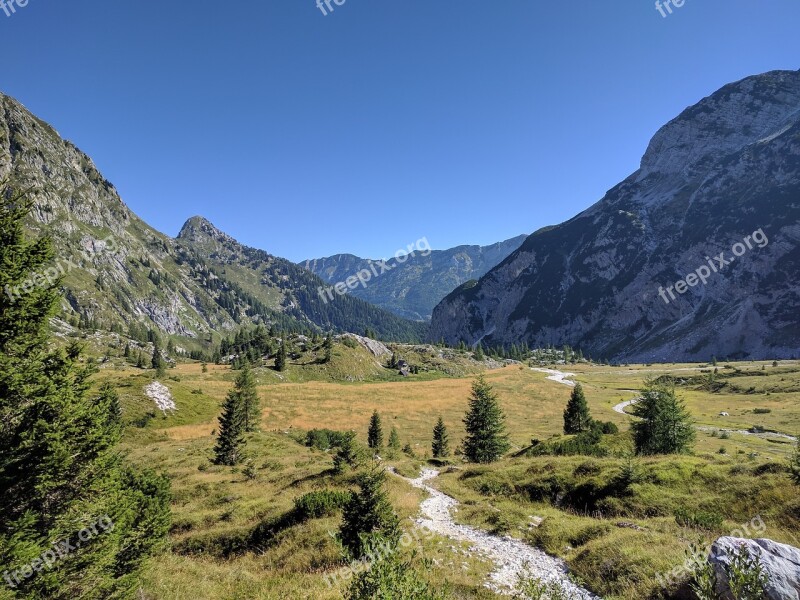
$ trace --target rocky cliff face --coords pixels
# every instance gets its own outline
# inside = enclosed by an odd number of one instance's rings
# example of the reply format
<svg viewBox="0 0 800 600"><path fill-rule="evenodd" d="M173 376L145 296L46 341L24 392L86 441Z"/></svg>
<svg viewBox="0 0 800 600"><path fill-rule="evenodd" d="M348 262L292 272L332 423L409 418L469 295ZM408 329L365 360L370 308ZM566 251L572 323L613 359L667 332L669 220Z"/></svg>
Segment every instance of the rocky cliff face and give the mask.
<svg viewBox="0 0 800 600"><path fill-rule="evenodd" d="M800 72L781 71L755 76L727 86L682 113L653 137L638 171L607 193L601 201L566 223L536 232L513 254L477 282L469 282L445 298L433 312L431 338L495 345L525 342L532 346L570 344L592 355L631 361L707 360L711 357L765 358L800 355L800 117Z"/></svg>
<svg viewBox="0 0 800 600"><path fill-rule="evenodd" d="M405 262L400 264L394 259L387 261L390 270L369 281L367 286L360 286L350 293L355 296L407 318L422 321L430 320L433 309L446 295L467 281L481 277L517 249L527 237L520 236L488 246L463 246L441 251L419 250ZM347 254L339 254L331 257L304 261L301 265L322 278L330 285L341 282L365 269L369 270L371 261Z"/></svg>
<svg viewBox="0 0 800 600"><path fill-rule="evenodd" d="M389 338L415 342L425 334L425 329L352 297L323 305L316 292L325 282L290 262L243 246L201 218L190 219L178 240L159 233L137 217L124 203L112 184L103 177L90 158L15 100L0 93L0 182L6 181L12 189L29 189L35 203L28 225L33 236L50 235L55 246L56 258L53 268L63 273L64 299L60 318L75 322L79 320L122 333L152 329L189 338L206 339L211 332L227 333L243 323L256 322L298 328L362 332L367 327ZM16 290L2 290L13 297Z"/></svg>

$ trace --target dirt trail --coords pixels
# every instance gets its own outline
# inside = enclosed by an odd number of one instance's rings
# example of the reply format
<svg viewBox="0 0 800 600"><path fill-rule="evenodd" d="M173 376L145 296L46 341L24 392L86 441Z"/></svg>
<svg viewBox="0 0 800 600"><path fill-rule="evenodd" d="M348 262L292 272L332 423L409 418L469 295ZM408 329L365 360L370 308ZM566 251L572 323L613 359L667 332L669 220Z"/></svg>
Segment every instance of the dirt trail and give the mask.
<svg viewBox="0 0 800 600"><path fill-rule="evenodd" d="M413 479L403 478L413 486L425 491L431 496L420 504L421 516L416 520L417 524L438 534L457 540L471 543L470 553L490 559L495 564L495 570L491 573L485 586L496 593L510 595L518 592L517 587L519 576L524 575L539 579L543 582L555 582L561 584L571 600L599 600L599 597L573 583L568 577L564 562L513 538L493 535L479 529L456 523L453 518L451 510L459 504L456 500L427 484L431 480L440 475L438 471L431 469L423 469L420 477Z"/></svg>

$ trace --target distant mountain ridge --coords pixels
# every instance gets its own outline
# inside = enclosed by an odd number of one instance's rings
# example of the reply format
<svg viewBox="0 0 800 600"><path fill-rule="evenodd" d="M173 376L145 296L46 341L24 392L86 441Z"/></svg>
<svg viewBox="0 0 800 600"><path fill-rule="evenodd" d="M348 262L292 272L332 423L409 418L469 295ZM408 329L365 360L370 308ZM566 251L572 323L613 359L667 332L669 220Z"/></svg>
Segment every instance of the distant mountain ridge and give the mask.
<svg viewBox="0 0 800 600"><path fill-rule="evenodd" d="M430 319L434 307L449 293L467 281L481 277L522 245L527 236L521 235L505 241L486 246L465 245L445 250L434 250L426 252L417 252L401 265L393 258L386 262L392 269L372 279L364 286L360 285L349 293L353 295L408 319L426 321ZM340 254L329 257L303 261L300 265L316 274L330 285L342 282L364 269L368 270L374 261L349 254Z"/></svg>
<svg viewBox="0 0 800 600"><path fill-rule="evenodd" d="M433 311L431 339L505 346L526 341L531 347L568 344L592 356L634 362L709 360L712 356L755 359L800 356L800 78L800 71L775 71L733 82L686 110L656 133L643 157L640 169L607 193L601 201L565 223L535 233L516 251L477 282L469 282L446 297ZM699 285L687 276L722 252L736 260ZM760 228L769 243L733 258L732 248ZM660 293L683 279L694 282L666 303Z"/></svg>
<svg viewBox="0 0 800 600"><path fill-rule="evenodd" d="M225 335L244 323L263 323L293 330L309 329L362 332L367 328L388 339L413 342L425 336L425 328L350 296L325 305L318 297L317 290L325 282L291 262L241 245L200 218L190 219L177 240L160 233L138 218L123 202L113 185L103 177L90 158L14 99L0 93L0 180L17 189L30 189L35 204L27 224L33 237L48 235L53 239L57 267L62 267L64 298L59 316L63 321L103 330L111 330L140 338L152 329L204 343L214 334ZM4 297L14 302L14 291Z"/></svg>

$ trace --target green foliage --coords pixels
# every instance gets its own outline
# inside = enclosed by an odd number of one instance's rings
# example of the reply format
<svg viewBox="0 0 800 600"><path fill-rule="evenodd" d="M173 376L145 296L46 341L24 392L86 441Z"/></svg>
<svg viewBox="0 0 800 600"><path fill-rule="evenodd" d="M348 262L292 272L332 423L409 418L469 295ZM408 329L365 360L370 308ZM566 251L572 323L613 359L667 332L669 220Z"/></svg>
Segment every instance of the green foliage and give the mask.
<svg viewBox="0 0 800 600"><path fill-rule="evenodd" d="M448 598L446 590L438 590L426 582L422 572L416 568L413 560L403 561L394 551L382 552L380 548L386 548L379 540L368 548L367 554L376 556L369 569L359 575L352 581L345 597L349 600L444 600ZM424 563L421 568L429 569L430 565Z"/></svg>
<svg viewBox="0 0 800 600"><path fill-rule="evenodd" d="M288 364L287 360L287 349L286 342L287 341L283 340L279 348L275 361L275 367L277 371L282 372L286 370Z"/></svg>
<svg viewBox="0 0 800 600"><path fill-rule="evenodd" d="M573 389L570 399L564 413L564 434L578 434L587 431L591 428L592 420L584 393L581 384L577 383Z"/></svg>
<svg viewBox="0 0 800 600"><path fill-rule="evenodd" d="M720 529L724 520L722 515L714 511L702 510L692 510L686 507L680 506L675 511L675 519L677 524L683 527L688 527L713 531Z"/></svg>
<svg viewBox="0 0 800 600"><path fill-rule="evenodd" d="M336 473L343 473L347 468L355 469L359 468L365 461L365 453L363 448L356 439L356 434L353 432L348 432L343 437L336 455L334 457L334 469Z"/></svg>
<svg viewBox="0 0 800 600"><path fill-rule="evenodd" d="M759 556L750 556L745 545L736 547L731 557L730 564L725 566L728 583L735 600L762 600L768 580Z"/></svg>
<svg viewBox="0 0 800 600"><path fill-rule="evenodd" d="M326 337L323 345L324 351L324 356L323 363L329 363L332 359L333 341L333 337L330 332Z"/></svg>
<svg viewBox="0 0 800 600"><path fill-rule="evenodd" d="M21 577L12 593L20 599L63 598L95 599L132 596L143 561L163 546L169 527L169 483L147 471L131 469L116 448L122 432L119 399L114 389L105 385L96 396L87 394L92 365L81 363L81 351L75 344L63 351L50 348L49 320L59 303L58 282L43 279L16 299L5 293L0 296L0 507L0 562L12 574L52 552L52 544L69 539L73 545L68 557L56 559L50 567ZM0 289L14 288L46 271L53 256L49 240L26 241L22 223L32 203L0 183ZM75 545L79 531L95 526L96 532L86 544Z"/></svg>
<svg viewBox="0 0 800 600"><path fill-rule="evenodd" d="M258 430L261 418L261 414L260 401L256 385L255 375L251 369L249 362L245 361L241 370L237 377L233 391L239 398L243 412L244 428L244 432L253 432Z"/></svg>
<svg viewBox="0 0 800 600"><path fill-rule="evenodd" d="M432 453L433 457L438 459L447 457L450 455L449 444L449 436L442 417L440 416L433 430Z"/></svg>
<svg viewBox="0 0 800 600"><path fill-rule="evenodd" d="M374 450L379 450L383 445L383 435L381 419L377 410L375 410L371 418L368 433L368 447Z"/></svg>
<svg viewBox="0 0 800 600"><path fill-rule="evenodd" d="M166 364L164 359L162 353L158 339L154 340L154 348L153 355L151 361L151 368L156 371L156 376L160 378L165 375Z"/></svg>
<svg viewBox="0 0 800 600"><path fill-rule="evenodd" d="M388 446L391 450L398 451L401 447L401 443L399 438L399 434L396 427L392 427L389 438Z"/></svg>
<svg viewBox="0 0 800 600"><path fill-rule="evenodd" d="M214 451L217 464L232 466L239 464L244 458L244 450L246 443L245 434L246 412L242 397L234 388L227 395L223 408L223 412L219 419L219 434Z"/></svg>
<svg viewBox="0 0 800 600"><path fill-rule="evenodd" d="M385 489L386 473L382 468L376 466L358 476L357 481L360 491L354 494L344 508L342 522L339 533L339 540L352 558L357 559L365 555L368 548L377 539L388 542L392 547L396 546L400 536L399 520L392 507Z"/></svg>
<svg viewBox="0 0 800 600"><path fill-rule="evenodd" d="M352 498L352 493L333 490L321 490L307 493L295 500L294 505L294 511L299 522L314 518L319 518L332 515L345 507Z"/></svg>
<svg viewBox="0 0 800 600"><path fill-rule="evenodd" d="M790 458L790 471L792 479L795 483L795 484L800 485L800 436L798 436L798 440L795 444L794 450Z"/></svg>
<svg viewBox="0 0 800 600"><path fill-rule="evenodd" d="M305 442L306 447L315 448L322 451L326 451L335 448L341 447L346 437L351 434L343 432L326 429L314 429L307 432Z"/></svg>
<svg viewBox="0 0 800 600"><path fill-rule="evenodd" d="M490 463L499 459L510 448L504 422L505 418L499 404L497 396L481 374L473 384L469 410L464 419L467 435L463 443L463 452L469 461L477 463Z"/></svg>
<svg viewBox="0 0 800 600"><path fill-rule="evenodd" d="M683 401L676 397L674 380L647 380L640 401L634 405L633 414L640 419L632 424L635 445L638 453L646 455L667 454L685 454L691 451L695 438L695 432L690 415Z"/></svg>

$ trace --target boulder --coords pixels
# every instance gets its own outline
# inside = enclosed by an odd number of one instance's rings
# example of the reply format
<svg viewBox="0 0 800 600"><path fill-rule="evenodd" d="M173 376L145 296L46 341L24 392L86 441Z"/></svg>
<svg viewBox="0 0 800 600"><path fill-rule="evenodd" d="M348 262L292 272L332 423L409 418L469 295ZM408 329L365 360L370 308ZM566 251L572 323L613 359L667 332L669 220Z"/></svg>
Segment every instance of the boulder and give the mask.
<svg viewBox="0 0 800 600"><path fill-rule="evenodd" d="M725 569L730 563L734 550L743 545L750 556L759 558L768 579L765 598L769 600L800 600L800 549L766 539L747 539L726 536L718 539L712 546L709 561L716 573L722 600L734 600L729 587Z"/></svg>

